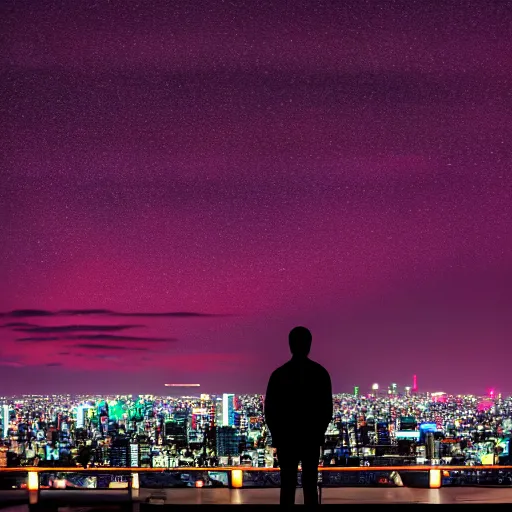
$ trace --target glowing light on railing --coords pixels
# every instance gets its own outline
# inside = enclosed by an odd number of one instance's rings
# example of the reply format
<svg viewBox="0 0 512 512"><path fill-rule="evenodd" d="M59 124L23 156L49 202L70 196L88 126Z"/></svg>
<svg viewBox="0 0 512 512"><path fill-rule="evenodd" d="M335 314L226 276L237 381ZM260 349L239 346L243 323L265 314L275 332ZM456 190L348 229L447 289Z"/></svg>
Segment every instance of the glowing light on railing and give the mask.
<svg viewBox="0 0 512 512"><path fill-rule="evenodd" d="M437 489L441 487L441 470L437 469L431 469L429 472L429 487L432 488Z"/></svg>
<svg viewBox="0 0 512 512"><path fill-rule="evenodd" d="M132 489L139 489L139 474L137 473L132 473Z"/></svg>
<svg viewBox="0 0 512 512"><path fill-rule="evenodd" d="M39 477L37 472L33 472L29 471L28 474L27 483L27 487L29 491L35 491L39 489Z"/></svg>
<svg viewBox="0 0 512 512"><path fill-rule="evenodd" d="M231 479L232 487L235 488L242 488L243 484L243 472L244 471L236 469L238 470L232 470L231 473Z"/></svg>
<svg viewBox="0 0 512 512"><path fill-rule="evenodd" d="M195 487L198 488L202 488L204 486L204 482L201 480L197 480L195 483Z"/></svg>

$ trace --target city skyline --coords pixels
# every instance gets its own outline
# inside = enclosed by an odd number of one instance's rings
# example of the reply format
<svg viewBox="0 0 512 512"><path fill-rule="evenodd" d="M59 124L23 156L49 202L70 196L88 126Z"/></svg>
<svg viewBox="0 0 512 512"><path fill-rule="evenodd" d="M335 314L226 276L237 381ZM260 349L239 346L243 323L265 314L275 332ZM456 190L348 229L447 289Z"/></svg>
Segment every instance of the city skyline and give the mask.
<svg viewBox="0 0 512 512"><path fill-rule="evenodd" d="M289 358L287 333L298 324L308 327L313 335L311 357L329 369L335 391L374 382L407 384L417 373L420 388L457 394L484 394L489 387L511 395L512 325L512 179L509 141L512 134L510 12L501 1L479 4L365 1L276 3L272 6L154 0L131 7L49 2L37 6L7 0L2 7L4 50L0 59L1 164L0 209L0 393L108 393L121 390L159 394L168 382L191 382L213 392L264 393L270 373Z"/></svg>

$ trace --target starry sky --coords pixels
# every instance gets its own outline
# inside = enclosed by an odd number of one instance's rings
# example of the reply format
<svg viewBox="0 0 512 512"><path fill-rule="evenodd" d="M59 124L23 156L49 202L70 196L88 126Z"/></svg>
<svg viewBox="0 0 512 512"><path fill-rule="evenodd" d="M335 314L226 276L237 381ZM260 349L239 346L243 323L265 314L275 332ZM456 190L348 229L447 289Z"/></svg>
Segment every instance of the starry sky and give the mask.
<svg viewBox="0 0 512 512"><path fill-rule="evenodd" d="M511 8L509 2L382 0L263 2L194 1L28 2L4 0L1 7L0 102L0 393L165 393L164 382L200 383L202 392L263 393L271 371L289 357L287 334L295 325L307 325L314 335L311 356L330 370L334 391L368 390L372 383L410 385L415 373L421 390L482 394L489 387L512 393L512 174L511 170L512 100Z"/></svg>

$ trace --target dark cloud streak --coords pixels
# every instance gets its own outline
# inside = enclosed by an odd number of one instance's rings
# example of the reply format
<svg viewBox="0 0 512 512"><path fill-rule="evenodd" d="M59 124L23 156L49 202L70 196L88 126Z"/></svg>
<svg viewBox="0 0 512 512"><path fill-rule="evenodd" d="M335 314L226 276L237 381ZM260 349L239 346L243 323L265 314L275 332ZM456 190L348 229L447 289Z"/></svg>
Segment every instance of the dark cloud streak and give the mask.
<svg viewBox="0 0 512 512"><path fill-rule="evenodd" d="M174 338L138 337L132 336L121 336L105 334L97 334L93 335L77 335L62 337L31 337L19 338L15 341L22 342L45 342L58 341L67 342L65 341L89 340L93 341L98 340L121 342L152 342L150 343L174 342L178 340Z"/></svg>
<svg viewBox="0 0 512 512"><path fill-rule="evenodd" d="M14 330L19 332L36 333L68 333L90 331L94 332L95 331L105 332L118 331L134 328L146 327L142 325L65 325L63 326L36 326L15 328Z"/></svg>
<svg viewBox="0 0 512 512"><path fill-rule="evenodd" d="M119 312L101 309L81 310L61 310L57 311L24 309L22 310L13 310L9 312L0 313L0 317L8 318L43 317L62 317L67 316L90 315L117 317L161 317L190 318L217 317L229 316L224 314L213 314L197 312L177 311L179 312Z"/></svg>
<svg viewBox="0 0 512 512"><path fill-rule="evenodd" d="M19 310L13 310L9 312L5 313L1 313L0 316L9 318L14 318L37 317L47 317L54 316L53 312L45 310L33 309L23 309Z"/></svg>
<svg viewBox="0 0 512 512"><path fill-rule="evenodd" d="M12 328L10 329L17 328L39 327L34 324L32 324L24 322L11 322L1 325L0 324L0 328Z"/></svg>
<svg viewBox="0 0 512 512"><path fill-rule="evenodd" d="M22 342L47 342L58 341L62 338L56 337L26 337L22 338L19 338L15 341Z"/></svg>
<svg viewBox="0 0 512 512"><path fill-rule="evenodd" d="M145 337L123 336L112 335L102 334L96 335L81 335L69 337L65 338L68 340L103 340L107 341L130 342L173 342L178 340L175 338L167 338Z"/></svg>
<svg viewBox="0 0 512 512"><path fill-rule="evenodd" d="M140 351L149 352L150 349L143 347L133 347L115 346L103 344L79 344L74 346L77 348L89 350L103 350L124 351Z"/></svg>

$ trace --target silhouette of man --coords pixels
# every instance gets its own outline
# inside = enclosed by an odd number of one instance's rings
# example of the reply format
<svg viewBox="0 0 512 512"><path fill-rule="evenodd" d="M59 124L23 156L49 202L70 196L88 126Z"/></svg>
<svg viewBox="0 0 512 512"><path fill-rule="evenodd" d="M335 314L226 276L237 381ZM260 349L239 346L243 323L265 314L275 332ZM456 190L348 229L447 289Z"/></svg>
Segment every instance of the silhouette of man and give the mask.
<svg viewBox="0 0 512 512"><path fill-rule="evenodd" d="M280 503L284 505L294 504L299 461L302 463L302 483L305 505L318 505L318 493L317 489L320 448L324 443L326 430L332 418L333 412L331 379L325 368L308 358L311 346L312 336L309 330L304 327L296 327L289 333L289 344L292 355L291 360L275 370L270 377L265 398L264 411L266 422L270 431L281 471L281 480Z"/></svg>

